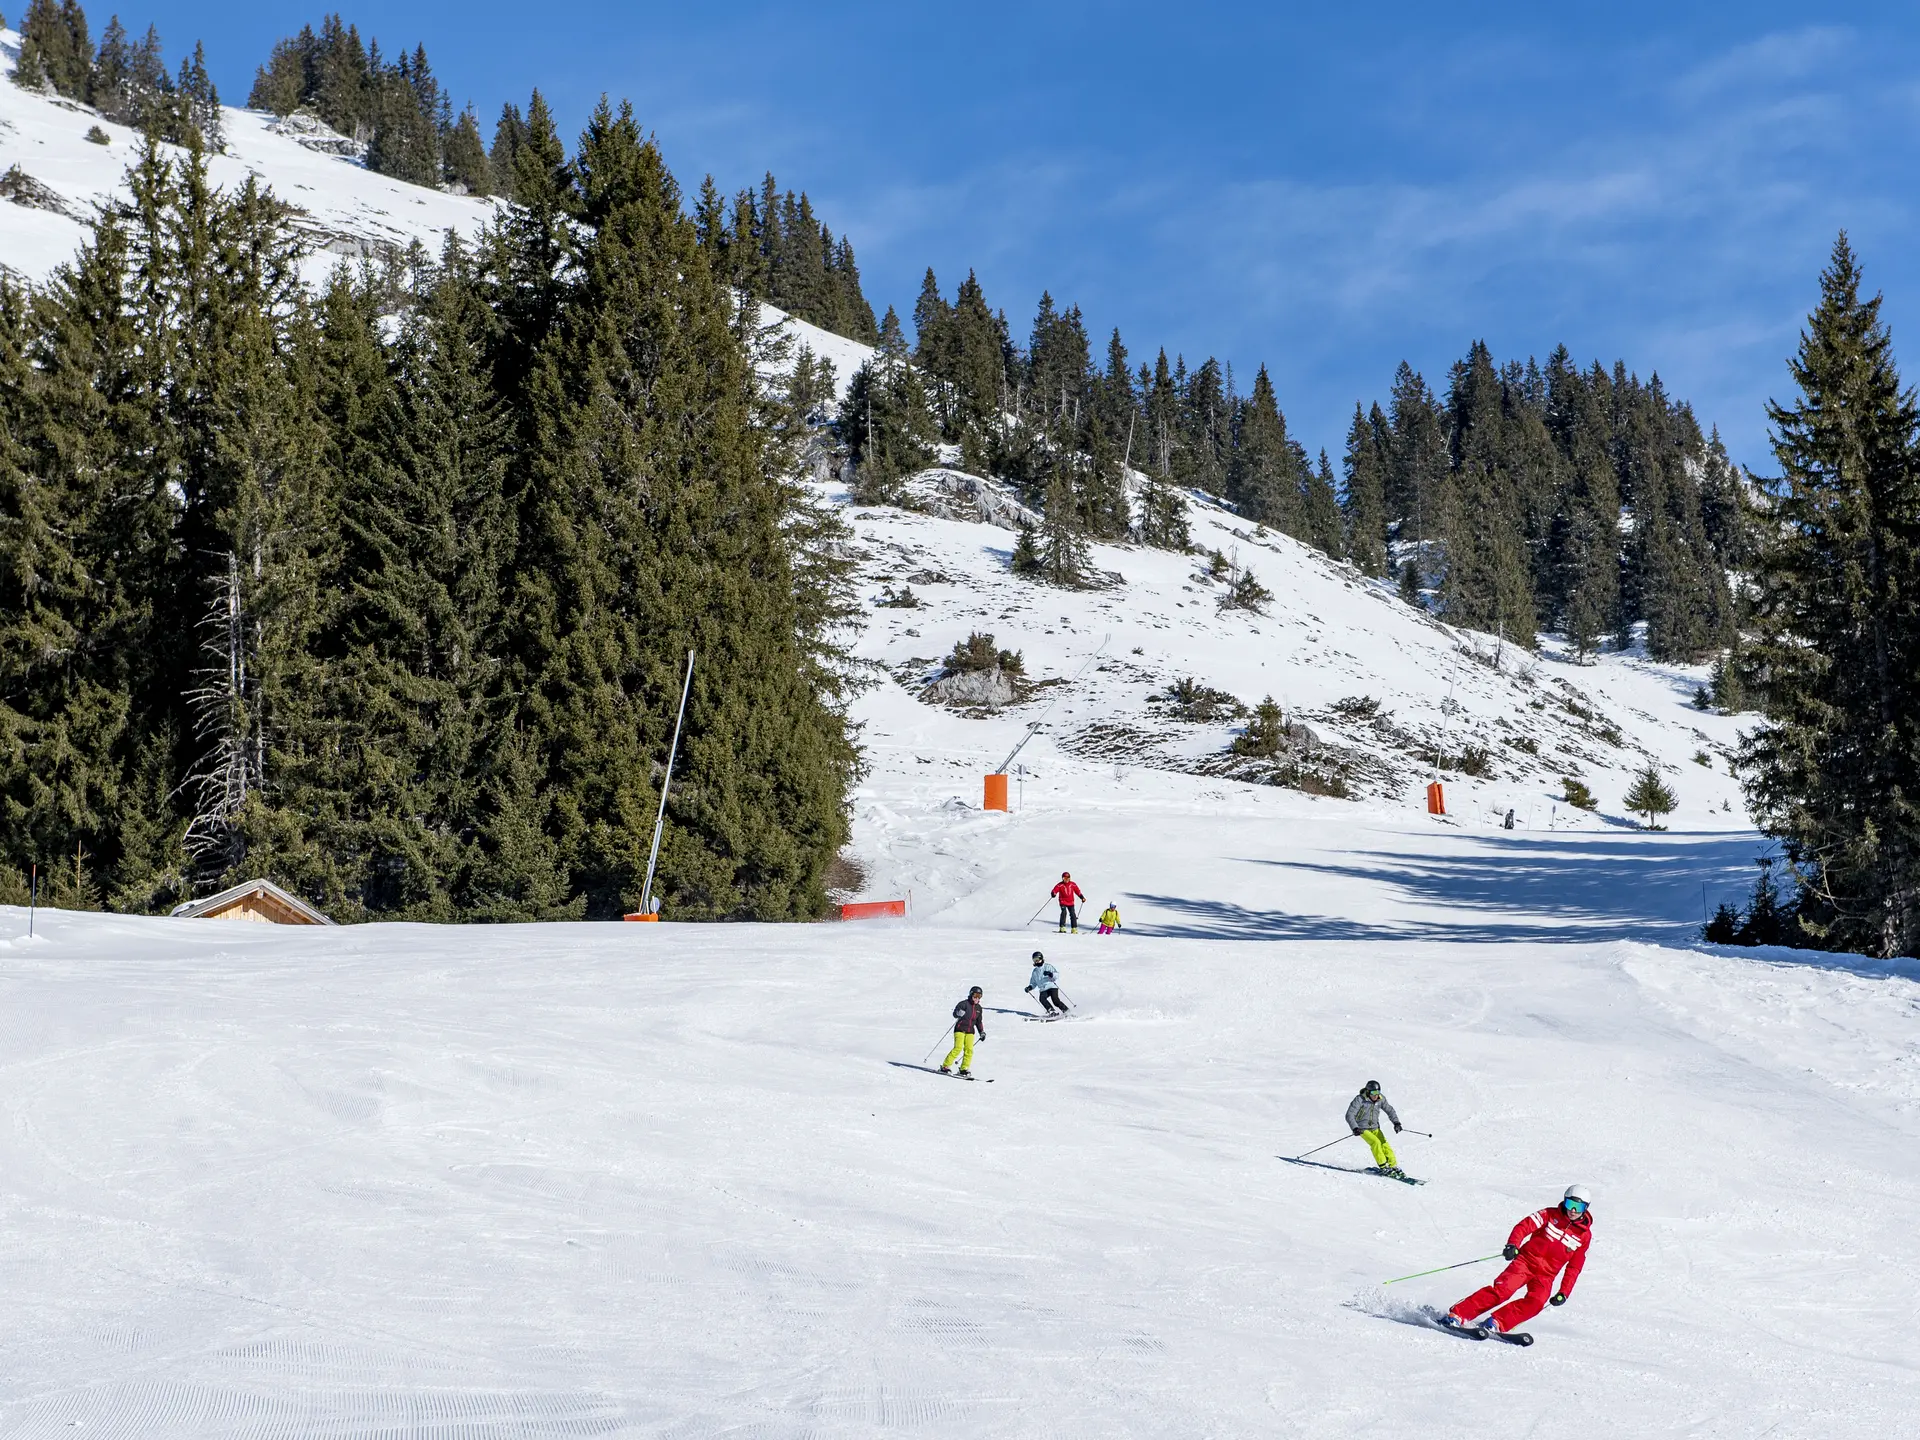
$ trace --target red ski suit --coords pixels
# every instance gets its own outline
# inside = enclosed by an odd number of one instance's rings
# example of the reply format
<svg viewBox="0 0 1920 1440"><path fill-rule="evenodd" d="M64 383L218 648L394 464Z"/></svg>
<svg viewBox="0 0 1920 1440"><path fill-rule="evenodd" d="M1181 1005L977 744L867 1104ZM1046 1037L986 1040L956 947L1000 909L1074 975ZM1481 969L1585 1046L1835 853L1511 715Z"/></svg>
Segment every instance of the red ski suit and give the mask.
<svg viewBox="0 0 1920 1440"><path fill-rule="evenodd" d="M1558 1205L1525 1216L1514 1228L1507 1243L1519 1248L1519 1256L1489 1284L1453 1306L1450 1314L1467 1324L1490 1312L1497 1330L1506 1332L1538 1315L1555 1292L1554 1279L1565 1271L1558 1293L1570 1296L1585 1264L1591 1240L1592 1220L1591 1211L1574 1220Z"/></svg>
<svg viewBox="0 0 1920 1440"><path fill-rule="evenodd" d="M1053 887L1051 894L1062 907L1075 906L1086 898L1084 894L1074 881L1064 879Z"/></svg>

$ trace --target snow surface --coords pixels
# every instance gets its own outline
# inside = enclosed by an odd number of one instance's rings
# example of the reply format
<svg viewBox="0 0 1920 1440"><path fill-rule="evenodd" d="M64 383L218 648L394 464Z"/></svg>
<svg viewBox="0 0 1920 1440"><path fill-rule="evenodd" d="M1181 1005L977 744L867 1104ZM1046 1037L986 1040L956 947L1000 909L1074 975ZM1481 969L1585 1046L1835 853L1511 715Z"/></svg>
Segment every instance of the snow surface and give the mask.
<svg viewBox="0 0 1920 1440"><path fill-rule="evenodd" d="M919 588L927 609L870 611L861 647L899 670L857 703L868 757L853 842L870 898L912 892L908 923L802 926L280 927L96 916L0 911L0 1435L1474 1436L1836 1436L1908 1433L1920 1394L1907 1339L1920 1252L1908 1212L1920 1173L1920 967L1787 952L1716 952L1695 941L1702 903L1746 887L1758 847L1725 777L1683 757L1699 729L1721 746L1737 724L1686 707L1692 675L1613 655L1585 667L1545 657L1532 683L1459 653L1463 639L1287 541L1259 540L1272 613L1222 616L1187 559L1115 547L1097 556L1128 588L1063 595L1004 576L1005 530L891 511L854 512L869 579ZM1229 731L1195 726L1116 763L1077 739L1098 716L1151 724L1146 693L1175 671L1305 707L1361 688L1431 725L1529 724L1544 748L1587 746L1603 814L1553 817L1510 748L1444 820L1416 807L1423 774L1351 802L1190 771ZM1531 1322L1532 1350L1468 1344L1421 1322L1493 1274L1491 1263L1387 1287L1389 1278L1496 1252L1511 1224L1579 1178L1597 1191L1595 1254L1571 1303ZM989 619L1037 678L1069 675L1104 634L1116 666L977 719L923 703L914 664ZM1284 1160L1341 1136L1345 1102L1364 1078L1381 1079L1410 1127L1399 1153L1420 1189L1366 1176L1350 1138L1299 1166ZM1061 937L1030 920L1062 867L1124 912L1121 937ZM1685 773L1672 830L1646 833L1617 816L1618 779L1644 753ZM949 1008L973 982L985 986L989 1033L972 1086L917 1069L944 1051ZM978 779L1054 693L1014 814L982 814ZM1057 962L1077 1017L1045 1026L1021 990L1035 943ZM1562 677L1624 727L1619 757L1566 712L1528 706ZM1498 829L1488 808L1532 803L1533 828ZM1241 522L1201 510L1202 538Z"/></svg>
<svg viewBox="0 0 1920 1440"><path fill-rule="evenodd" d="M1725 761L1745 721L1690 708L1702 672L1623 655L1530 654L1434 622L1371 580L1197 499L1195 541L1250 567L1275 595L1263 615L1228 610L1198 557L1096 546L1108 589L1055 592L1010 577L1006 528L898 510L852 510L875 683L854 705L868 764L853 801L860 898L911 897L904 925L281 928L68 914L0 913L0 1435L1531 1436L1836 1436L1910 1433L1920 1398L1908 1342L1920 1253L1908 1213L1920 1174L1920 969L1840 957L1710 950L1695 939L1706 908L1745 893L1761 850ZM1491 1264L1384 1288L1390 1277L1496 1251L1511 1223L1578 1178L1597 1189L1595 1253L1572 1303L1535 1321L1532 1351L1468 1344L1418 1323L1492 1274ZM344 249L477 229L487 204L385 180L232 109L217 184L260 172ZM1185 724L1154 697L1185 676L1252 704L1271 693L1322 750L1351 766L1356 799L1324 798L1224 774L1237 719ZM0 170L17 163L80 215L118 186L134 137L89 145L90 112L0 83ZM974 629L1023 654L1033 696L998 713L959 713L920 698L941 656ZM1341 1133L1343 1105L1364 1078L1380 1078L1412 1127L1399 1148L1418 1190L1360 1174L1357 1142L1284 1163ZM39 280L73 253L81 220L0 202L0 264ZM913 1068L943 1051L948 1009L972 982L986 986L990 1033L973 1087ZM1126 918L1122 937L1056 937L1037 913L1063 867ZM1669 830L1647 833L1620 812L1633 772L1652 761L1680 796ZM1077 1018L1042 1027L1021 991L1035 942L1059 963ZM981 776L1029 732L1008 815L980 811ZM845 386L866 349L790 320ZM1490 773L1470 778L1423 757L1484 747ZM1563 774L1592 785L1596 815L1557 801ZM1422 788L1438 774L1452 814L1424 814ZM873 603L905 585L920 609Z"/></svg>
<svg viewBox="0 0 1920 1440"><path fill-rule="evenodd" d="M354 159L302 146L273 115L229 106L222 109L226 150L209 158L209 177L215 186L232 191L256 175L282 199L306 212L299 222L314 246L305 265L309 280L321 280L341 260L418 240L436 251L448 230L474 236L493 213L492 202L409 184L368 171ZM31 282L41 282L73 258L97 205L125 191L125 173L137 156L140 132L104 119L90 108L51 94L24 90L12 81L20 42L16 31L0 29L0 174L15 166L60 196L62 211L31 208L0 199L0 265ZM110 139L105 146L86 140L87 131L96 124Z"/></svg>

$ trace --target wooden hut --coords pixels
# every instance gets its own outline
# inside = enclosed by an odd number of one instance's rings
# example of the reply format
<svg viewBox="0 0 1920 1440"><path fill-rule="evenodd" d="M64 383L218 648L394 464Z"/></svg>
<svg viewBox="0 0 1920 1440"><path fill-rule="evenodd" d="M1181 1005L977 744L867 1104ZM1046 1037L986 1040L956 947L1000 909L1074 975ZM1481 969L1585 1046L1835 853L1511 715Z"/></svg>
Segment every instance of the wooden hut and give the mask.
<svg viewBox="0 0 1920 1440"><path fill-rule="evenodd" d="M290 925L334 925L333 920L267 879L257 879L242 883L212 896L177 907L171 914L178 918L206 918Z"/></svg>

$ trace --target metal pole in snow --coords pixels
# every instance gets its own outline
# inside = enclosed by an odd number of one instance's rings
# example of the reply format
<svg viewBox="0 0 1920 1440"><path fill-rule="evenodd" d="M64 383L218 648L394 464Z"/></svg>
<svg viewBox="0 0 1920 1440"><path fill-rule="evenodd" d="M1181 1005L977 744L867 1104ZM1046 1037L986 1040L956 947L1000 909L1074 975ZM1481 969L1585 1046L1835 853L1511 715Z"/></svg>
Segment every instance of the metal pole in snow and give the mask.
<svg viewBox="0 0 1920 1440"><path fill-rule="evenodd" d="M33 938L34 932L35 913L37 908L37 862L31 866L30 893L29 928L29 938Z"/></svg>
<svg viewBox="0 0 1920 1440"><path fill-rule="evenodd" d="M694 668L695 652L689 649L688 665L667 764L662 783L662 790L643 891L643 900L649 912L658 915L659 908L653 894L653 884L662 836L672 769L676 756Z"/></svg>

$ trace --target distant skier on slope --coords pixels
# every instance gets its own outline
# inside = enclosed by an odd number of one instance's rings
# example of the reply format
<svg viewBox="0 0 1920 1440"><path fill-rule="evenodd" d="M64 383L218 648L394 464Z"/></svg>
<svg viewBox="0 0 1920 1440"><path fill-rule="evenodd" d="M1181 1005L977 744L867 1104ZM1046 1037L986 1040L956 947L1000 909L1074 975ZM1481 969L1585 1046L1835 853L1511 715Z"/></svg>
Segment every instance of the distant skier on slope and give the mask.
<svg viewBox="0 0 1920 1440"><path fill-rule="evenodd" d="M955 1021L953 1046L939 1068L942 1074L950 1073L957 1057L960 1061L959 1076L971 1079L971 1068L976 1035L981 1043L985 1040L982 1001L983 991L981 986L972 987L967 998L956 1004L953 1011Z"/></svg>
<svg viewBox="0 0 1920 1440"><path fill-rule="evenodd" d="M1057 1014L1064 1017L1068 1012L1068 1006L1060 996L1058 976L1054 966L1045 959L1042 951L1036 950L1031 956L1033 966L1029 984L1025 987L1028 994L1036 994L1049 1017Z"/></svg>
<svg viewBox="0 0 1920 1440"><path fill-rule="evenodd" d="M1051 894L1059 906L1058 930L1062 933L1077 933L1077 905L1085 900L1085 895L1072 879L1070 872L1063 871L1060 882L1052 889Z"/></svg>
<svg viewBox="0 0 1920 1440"><path fill-rule="evenodd" d="M1386 1098L1378 1081L1369 1080L1349 1104L1345 1118L1353 1134L1366 1140L1375 1160L1375 1167L1381 1173L1398 1178L1404 1177L1397 1164L1397 1158L1380 1125L1379 1116L1384 1111L1397 1134L1403 1127L1395 1109Z"/></svg>
<svg viewBox="0 0 1920 1440"><path fill-rule="evenodd" d="M1592 1222L1589 1187L1577 1183L1568 1187L1562 1202L1524 1217L1513 1229L1502 1254L1510 1263L1492 1282L1454 1305L1443 1320L1461 1327L1477 1327L1504 1334L1539 1314L1547 1304L1562 1305L1570 1296L1585 1264L1591 1241ZM1565 1270L1556 1289L1554 1281Z"/></svg>
<svg viewBox="0 0 1920 1440"><path fill-rule="evenodd" d="M1103 910L1099 917L1099 933L1103 935L1117 933L1121 928L1120 916L1116 906L1110 901L1108 906Z"/></svg>

